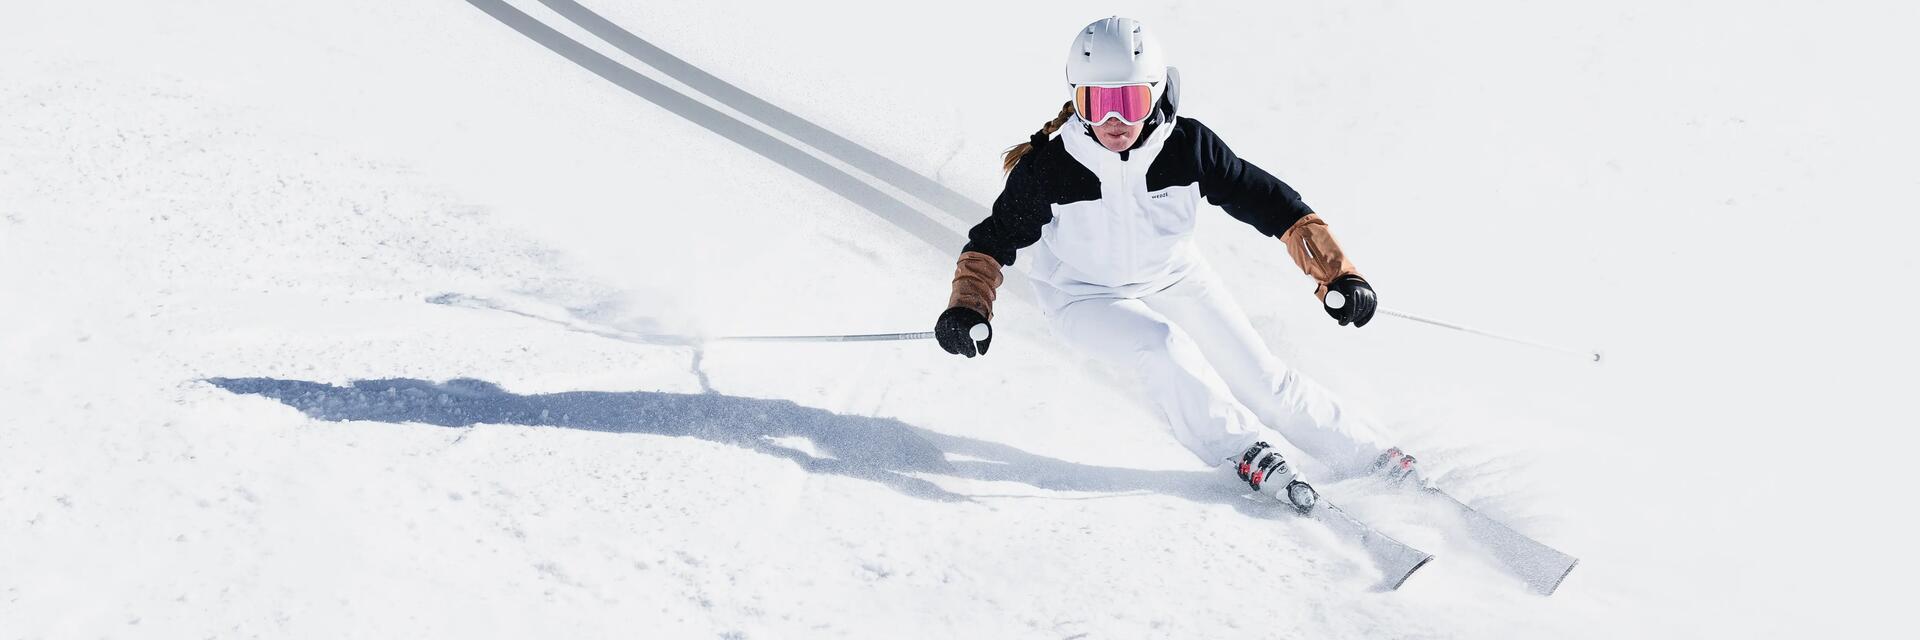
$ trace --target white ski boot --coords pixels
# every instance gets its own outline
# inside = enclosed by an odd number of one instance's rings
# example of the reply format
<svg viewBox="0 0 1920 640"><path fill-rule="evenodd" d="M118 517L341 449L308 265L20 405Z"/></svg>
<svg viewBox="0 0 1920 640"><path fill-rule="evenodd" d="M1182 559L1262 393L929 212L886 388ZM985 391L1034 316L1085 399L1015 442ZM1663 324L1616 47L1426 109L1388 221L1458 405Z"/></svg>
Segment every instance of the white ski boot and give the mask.
<svg viewBox="0 0 1920 640"><path fill-rule="evenodd" d="M1271 496L1293 507L1303 513L1310 511L1317 502L1318 494L1286 460L1265 441L1254 443L1242 453L1237 468L1238 476L1250 485L1255 492Z"/></svg>

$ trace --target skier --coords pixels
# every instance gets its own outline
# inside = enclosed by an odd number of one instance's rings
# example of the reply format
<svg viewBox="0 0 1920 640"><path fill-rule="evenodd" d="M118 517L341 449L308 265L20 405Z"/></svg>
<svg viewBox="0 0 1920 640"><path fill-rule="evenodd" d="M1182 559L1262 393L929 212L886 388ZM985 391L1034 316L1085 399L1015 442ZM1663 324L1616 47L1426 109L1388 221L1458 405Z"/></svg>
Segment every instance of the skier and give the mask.
<svg viewBox="0 0 1920 640"><path fill-rule="evenodd" d="M1239 158L1205 125L1177 116L1178 76L1147 29L1134 20L1110 16L1079 31L1067 55L1066 79L1073 96L1052 121L1004 155L1005 185L988 218L973 227L959 257L948 308L937 320L935 334L944 350L970 358L988 351L996 290L1019 249L1034 246L1030 271L1038 300L1058 337L1099 360L1142 372L1148 392L1181 444L1209 463L1230 465L1252 488L1307 510L1318 497L1296 467L1262 435L1265 426L1342 477L1373 471L1398 479L1413 477L1414 458L1384 445L1383 436L1343 409L1330 393L1274 358L1193 242L1196 209L1202 197L1266 235L1279 238L1298 267L1318 283L1316 295L1339 325L1366 326L1376 310L1376 294L1318 217L1290 186Z"/></svg>

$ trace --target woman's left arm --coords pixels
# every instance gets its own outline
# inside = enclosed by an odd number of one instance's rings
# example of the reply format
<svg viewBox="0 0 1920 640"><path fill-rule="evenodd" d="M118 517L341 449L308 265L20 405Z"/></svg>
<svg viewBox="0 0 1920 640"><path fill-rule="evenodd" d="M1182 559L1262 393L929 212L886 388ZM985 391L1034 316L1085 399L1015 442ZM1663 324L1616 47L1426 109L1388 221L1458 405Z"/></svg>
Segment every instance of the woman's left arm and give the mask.
<svg viewBox="0 0 1920 640"><path fill-rule="evenodd" d="M1182 118L1180 123L1192 126L1192 142L1198 157L1199 181L1202 194L1212 203L1269 236L1279 237L1296 265L1317 284L1315 294L1329 314L1343 325L1364 326L1374 314L1376 299L1374 292L1335 239L1325 221L1304 203L1297 191L1271 174L1240 158L1209 129L1197 121ZM1326 305L1328 291L1337 291L1342 294L1339 306Z"/></svg>
<svg viewBox="0 0 1920 640"><path fill-rule="evenodd" d="M1314 213L1296 190L1264 170L1238 157L1214 132L1198 121L1182 117L1178 124L1191 127L1189 143L1197 157L1198 176L1201 192L1207 200L1268 236L1281 236L1300 220Z"/></svg>

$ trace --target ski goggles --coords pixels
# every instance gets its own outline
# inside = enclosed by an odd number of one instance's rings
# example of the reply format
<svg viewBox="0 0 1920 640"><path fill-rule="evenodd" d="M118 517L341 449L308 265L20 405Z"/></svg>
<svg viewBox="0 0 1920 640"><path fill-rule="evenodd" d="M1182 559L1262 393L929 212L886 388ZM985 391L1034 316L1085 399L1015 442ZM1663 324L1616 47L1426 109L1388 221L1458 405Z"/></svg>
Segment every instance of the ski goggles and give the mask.
<svg viewBox="0 0 1920 640"><path fill-rule="evenodd" d="M1074 87L1074 102L1077 114L1081 120L1091 124L1099 124L1113 117L1117 117L1127 125L1136 125L1145 121L1152 114L1154 99L1152 88L1150 84L1131 84L1119 86L1104 86L1082 85Z"/></svg>

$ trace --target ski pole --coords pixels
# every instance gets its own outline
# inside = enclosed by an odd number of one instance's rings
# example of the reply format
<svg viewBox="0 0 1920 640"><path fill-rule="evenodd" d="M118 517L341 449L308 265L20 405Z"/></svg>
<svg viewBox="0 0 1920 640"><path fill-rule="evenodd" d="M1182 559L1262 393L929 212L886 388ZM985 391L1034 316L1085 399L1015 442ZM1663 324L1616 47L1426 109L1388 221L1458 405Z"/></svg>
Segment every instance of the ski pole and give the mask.
<svg viewBox="0 0 1920 640"><path fill-rule="evenodd" d="M855 342L878 341L901 341L931 339L936 335L932 332L912 332L906 333L827 335L759 336L725 336L709 338L708 342Z"/></svg>
<svg viewBox="0 0 1920 640"><path fill-rule="evenodd" d="M1601 354L1597 351L1575 349L1499 334L1420 316L1383 307L1379 307L1376 312L1404 319L1491 338L1587 358L1596 363L1601 362ZM1344 295L1337 291L1329 291L1326 295L1326 304L1329 308L1338 309L1344 306Z"/></svg>
<svg viewBox="0 0 1920 640"><path fill-rule="evenodd" d="M922 340L935 338L935 332L910 332L904 333L870 334L783 336L727 336L708 338L709 342L845 342ZM968 336L977 343L991 337L991 328L985 324L976 324L971 329Z"/></svg>

